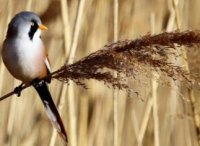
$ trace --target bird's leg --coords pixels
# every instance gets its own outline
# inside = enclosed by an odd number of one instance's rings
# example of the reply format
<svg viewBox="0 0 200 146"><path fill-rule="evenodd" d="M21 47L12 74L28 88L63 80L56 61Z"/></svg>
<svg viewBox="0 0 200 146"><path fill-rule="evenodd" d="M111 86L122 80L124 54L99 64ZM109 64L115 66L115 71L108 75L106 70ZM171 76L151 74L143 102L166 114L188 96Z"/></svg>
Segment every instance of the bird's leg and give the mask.
<svg viewBox="0 0 200 146"><path fill-rule="evenodd" d="M21 83L19 86L14 89L14 93L17 94L18 97L21 95L22 87L24 84L25 83Z"/></svg>

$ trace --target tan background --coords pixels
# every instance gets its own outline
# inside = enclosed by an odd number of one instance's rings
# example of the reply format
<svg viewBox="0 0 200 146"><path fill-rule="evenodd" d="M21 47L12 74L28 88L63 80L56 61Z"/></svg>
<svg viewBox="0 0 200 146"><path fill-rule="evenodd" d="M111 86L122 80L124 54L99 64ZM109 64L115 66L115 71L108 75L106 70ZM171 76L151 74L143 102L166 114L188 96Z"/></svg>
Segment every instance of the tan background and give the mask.
<svg viewBox="0 0 200 146"><path fill-rule="evenodd" d="M141 75L131 86L140 95L128 95L124 92L119 92L118 102L118 106L114 108L113 91L97 81L87 81L88 91L71 83L69 88L58 81L53 80L50 86L50 90L56 102L62 101L62 117L69 136L70 145L73 146L137 146L197 146L198 144L191 108L191 102L188 98L188 94L185 88L181 90L174 83L171 87L161 84L155 83L158 87L151 83L151 79ZM49 29L42 35L48 50L53 71L57 69L64 64L69 54L68 48L77 49L71 60L77 60L101 48L106 44L119 39L134 39L148 33L159 33L165 31L193 29L200 29L200 0L95 0L69 0L67 2L63 0L0 0L0 43L1 45L5 37L8 21L17 13L21 11L28 10L36 12L41 18L43 22ZM62 145L61 139L56 137L52 127L48 119L43 106L40 100L33 89L31 88L23 91L20 99L15 96L0 102L0 146L31 146ZM0 96L14 89L20 82L13 80L13 78L7 71L1 61L0 64ZM197 49L189 51L189 61L192 71L198 72L199 53ZM118 2L119 6L118 16L118 36L114 37L114 8ZM194 92L197 99L199 89L197 85ZM199 110L198 98L195 107L198 112ZM80 30L77 35L73 35L75 30ZM151 96L157 92L158 97ZM81 12L77 17L77 11ZM117 120L113 120L117 114Z"/></svg>

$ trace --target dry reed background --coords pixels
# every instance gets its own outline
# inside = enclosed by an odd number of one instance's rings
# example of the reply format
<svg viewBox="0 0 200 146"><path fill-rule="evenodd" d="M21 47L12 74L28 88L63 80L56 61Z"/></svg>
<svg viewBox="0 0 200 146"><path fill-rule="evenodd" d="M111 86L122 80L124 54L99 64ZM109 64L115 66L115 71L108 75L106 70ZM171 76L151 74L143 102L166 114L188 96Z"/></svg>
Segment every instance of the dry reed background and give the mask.
<svg viewBox="0 0 200 146"><path fill-rule="evenodd" d="M69 87L58 81L54 80L50 86L50 90L62 113L62 117L68 133L70 142L69 146L130 146L134 145L143 146L197 146L198 143L192 110L195 107L195 112L199 113L199 86L195 85L192 91L187 89L180 82L170 82L170 86L162 82L163 77L153 71L152 79L143 72L133 81L128 84L138 93L129 95L125 92L110 89L102 83L93 80L87 81L88 91L71 83ZM43 23L50 29L43 36L49 55L51 61L52 69L56 70L66 62L71 63L99 49L106 44L121 39L134 39L148 33L159 33L165 31L193 29L200 29L199 0L118 0L103 0L99 1L91 0L70 1L60 0L45 0L41 1L37 0L26 0L8 0L6 1L0 0L0 39L1 45L5 35L7 24L15 13L24 10L30 10L37 13L41 16ZM47 146L62 145L61 139L56 134L48 120L42 104L32 88L23 91L21 98L13 97L0 102L0 146ZM185 58L187 53L188 60L180 58L176 60L171 59L176 63L184 66L194 73L199 73L199 52L197 48L189 48L187 52L182 53ZM12 90L19 82L14 80L0 61L0 94L2 95ZM193 108L191 102L195 102Z"/></svg>

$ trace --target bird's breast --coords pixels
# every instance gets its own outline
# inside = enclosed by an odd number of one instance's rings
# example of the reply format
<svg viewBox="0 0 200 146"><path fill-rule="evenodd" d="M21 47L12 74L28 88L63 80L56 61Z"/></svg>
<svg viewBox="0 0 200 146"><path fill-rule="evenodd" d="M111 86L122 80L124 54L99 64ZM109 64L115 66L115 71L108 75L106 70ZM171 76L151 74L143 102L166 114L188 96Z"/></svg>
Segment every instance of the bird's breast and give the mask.
<svg viewBox="0 0 200 146"><path fill-rule="evenodd" d="M45 76L47 74L46 67L44 61L46 57L45 52L45 50L43 46L42 41L39 40L35 42L29 40L21 39L17 39L13 40L5 41L3 48L2 53L3 60L10 73L16 78L24 82L29 82L36 78L40 78Z"/></svg>

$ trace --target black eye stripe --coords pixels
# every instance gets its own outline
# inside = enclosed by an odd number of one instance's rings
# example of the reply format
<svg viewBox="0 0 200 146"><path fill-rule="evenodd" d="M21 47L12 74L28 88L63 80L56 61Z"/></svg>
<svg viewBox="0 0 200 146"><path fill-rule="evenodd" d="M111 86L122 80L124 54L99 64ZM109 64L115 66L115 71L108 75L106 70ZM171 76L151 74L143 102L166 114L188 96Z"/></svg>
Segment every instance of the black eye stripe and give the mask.
<svg viewBox="0 0 200 146"><path fill-rule="evenodd" d="M35 20L31 20L31 24L32 22L30 29L29 33L28 33L30 40L32 40L34 35L38 28L38 25L36 21Z"/></svg>

